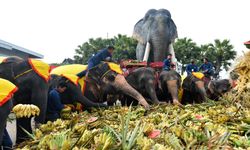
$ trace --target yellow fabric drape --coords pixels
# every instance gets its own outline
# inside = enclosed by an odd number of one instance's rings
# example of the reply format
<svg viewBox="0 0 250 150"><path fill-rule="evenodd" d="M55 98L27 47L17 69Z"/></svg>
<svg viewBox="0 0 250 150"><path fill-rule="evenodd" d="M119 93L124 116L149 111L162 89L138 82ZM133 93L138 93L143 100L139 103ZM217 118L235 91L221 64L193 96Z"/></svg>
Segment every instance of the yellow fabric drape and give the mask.
<svg viewBox="0 0 250 150"><path fill-rule="evenodd" d="M111 70L114 71L119 74L123 74L123 72L121 68L120 69L120 65L110 62L108 62L108 64Z"/></svg>
<svg viewBox="0 0 250 150"><path fill-rule="evenodd" d="M0 78L0 106L1 106L7 102L7 101L11 99L12 96L18 89L14 84L7 80Z"/></svg>
<svg viewBox="0 0 250 150"><path fill-rule="evenodd" d="M47 82L48 82L50 74L49 76L49 74L50 66L42 61L40 60L33 59L29 59L29 63L34 71L40 76Z"/></svg>
<svg viewBox="0 0 250 150"><path fill-rule="evenodd" d="M72 64L70 65L66 65L60 66L52 70L50 73L51 74L62 76L66 77L68 79L73 83L77 85L78 84L80 85L82 93L84 93L85 87L85 77L83 77L79 79L76 75L82 71L86 70L87 69L87 65L76 64Z"/></svg>
<svg viewBox="0 0 250 150"><path fill-rule="evenodd" d="M199 79L202 79L204 76L204 74L200 72L192 72L192 75Z"/></svg>

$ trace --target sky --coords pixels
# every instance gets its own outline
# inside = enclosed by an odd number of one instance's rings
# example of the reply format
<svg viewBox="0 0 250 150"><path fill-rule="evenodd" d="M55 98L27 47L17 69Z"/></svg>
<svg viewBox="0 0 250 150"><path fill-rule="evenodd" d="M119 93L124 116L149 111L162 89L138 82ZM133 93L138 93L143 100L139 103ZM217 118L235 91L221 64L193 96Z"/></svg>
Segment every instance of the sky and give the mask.
<svg viewBox="0 0 250 150"><path fill-rule="evenodd" d="M88 41L89 38L96 38L100 37L104 38L116 36L118 34L125 34L132 37L134 24L145 15L148 9L159 9L164 8L169 10L176 25L179 38L189 37L199 45L213 42L216 39L229 39L240 56L242 52L247 50L243 44L246 41L250 40L250 25L249 14L250 0L159 0L0 0L0 21L0 39L17 45L39 53L44 55L44 60L49 63L60 63L66 58L73 58L77 46Z"/></svg>

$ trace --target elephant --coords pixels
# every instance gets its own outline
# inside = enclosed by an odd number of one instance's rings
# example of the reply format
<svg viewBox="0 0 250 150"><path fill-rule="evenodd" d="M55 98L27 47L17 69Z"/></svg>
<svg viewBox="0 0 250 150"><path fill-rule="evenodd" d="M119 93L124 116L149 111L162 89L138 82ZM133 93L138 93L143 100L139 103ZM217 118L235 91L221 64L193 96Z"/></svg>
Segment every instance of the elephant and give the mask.
<svg viewBox="0 0 250 150"><path fill-rule="evenodd" d="M181 77L179 73L174 70L169 70L171 71L162 71L159 76L159 89L158 96L162 102L162 100L168 100L166 101L172 100L175 105L177 105L181 106L180 102L179 104L178 93L179 89L180 91L181 85Z"/></svg>
<svg viewBox="0 0 250 150"><path fill-rule="evenodd" d="M126 77L127 82L134 88L141 93L144 97L148 98L147 101L154 104L158 104L162 103L158 100L156 93L156 86L157 80L156 82L154 71L152 68L148 67L142 67L134 70L127 76ZM132 101L134 103L132 104L137 104L133 97L127 96L125 96L125 101L122 101L122 104L125 105L130 105Z"/></svg>
<svg viewBox="0 0 250 150"><path fill-rule="evenodd" d="M213 80L205 82L206 80L204 81L193 76L194 75L188 75L184 80L182 86L183 90L183 94L181 102L182 104L195 103L201 103L206 101L206 97L207 98L214 100L218 100L219 97L223 94L229 91L232 87L232 82L228 79Z"/></svg>
<svg viewBox="0 0 250 150"><path fill-rule="evenodd" d="M35 117L35 122L38 123L44 123L45 119L47 104L48 84L47 80L43 74L39 74L36 69L34 69L35 65L30 63L35 61L31 61L31 59L25 60L13 61L13 59L8 60L6 61L0 64L0 77L8 80L16 85L19 89L15 94L13 100L13 105L20 104L32 104L36 105L40 109L40 113L39 116ZM27 136L27 134L19 127L21 126L22 127L27 131L31 133L32 132L31 127L31 118L18 118L17 121L17 138L16 143L19 143L23 141ZM41 68L45 70L44 71L46 75L49 75L49 65L46 64L40 61L37 62L41 62ZM6 116L5 116L1 115L4 119ZM0 128L5 128L2 126L0 126ZM9 114L8 113L5 113L5 115ZM5 108L9 108L11 107L7 107ZM6 112L10 111L6 110Z"/></svg>
<svg viewBox="0 0 250 150"><path fill-rule="evenodd" d="M148 10L144 17L141 19L135 24L133 33L132 37L138 41L137 47L136 50L136 54L137 60L144 61L153 62L157 62L161 61L161 62L165 59L168 54L172 54L172 60L174 63L175 59L175 55L173 47L173 44L175 40L178 36L177 32L177 28L174 22L171 17L171 15L169 11L165 9L161 9L157 10L155 9L152 9Z"/></svg>
<svg viewBox="0 0 250 150"><path fill-rule="evenodd" d="M150 107L142 95L131 86L128 84L123 75L122 75L116 71L112 70L109 64L104 62L93 68L89 70L84 80L85 80L85 87L86 87L83 93L82 94L88 99L93 102L103 102L104 98L103 97L105 92L107 94L114 93L114 91L118 93L123 93L128 95L134 98L147 109ZM62 67L66 67L65 66L61 66L56 68L50 73L58 72L56 73L58 74L62 74L62 76L64 72L68 74L74 74L74 75L83 70L79 70L73 73L68 70L57 72L58 69L59 71ZM75 89L70 91L72 92L76 92L78 96L82 92L80 88L73 88ZM70 100L69 96L67 96L68 98L64 100L62 100L64 104L65 103L73 103ZM73 64L69 66L72 68L77 65ZM112 66L118 66L116 64ZM84 68L84 65L82 65L82 68ZM106 90L104 93L104 88ZM121 70L120 68L117 70ZM71 95L73 94L68 94Z"/></svg>

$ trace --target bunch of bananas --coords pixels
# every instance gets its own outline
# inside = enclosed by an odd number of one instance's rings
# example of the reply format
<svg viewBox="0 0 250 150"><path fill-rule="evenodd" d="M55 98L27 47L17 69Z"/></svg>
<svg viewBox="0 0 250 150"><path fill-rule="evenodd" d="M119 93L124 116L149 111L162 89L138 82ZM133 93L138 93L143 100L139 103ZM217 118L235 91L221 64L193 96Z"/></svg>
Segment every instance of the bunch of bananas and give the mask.
<svg viewBox="0 0 250 150"><path fill-rule="evenodd" d="M17 118L21 118L25 117L30 118L32 116L38 116L40 113L40 109L36 106L32 104L16 104L18 105L14 106L13 111L16 115Z"/></svg>
<svg viewBox="0 0 250 150"><path fill-rule="evenodd" d="M78 123L74 126L73 131L74 132L79 133L80 134L84 132L87 128L87 124L85 123Z"/></svg>
<svg viewBox="0 0 250 150"><path fill-rule="evenodd" d="M112 146L113 142L113 140L110 134L108 134L105 132L103 133L102 133L98 136L94 137L94 141L96 145L96 149L99 150L99 149L102 150L107 150Z"/></svg>

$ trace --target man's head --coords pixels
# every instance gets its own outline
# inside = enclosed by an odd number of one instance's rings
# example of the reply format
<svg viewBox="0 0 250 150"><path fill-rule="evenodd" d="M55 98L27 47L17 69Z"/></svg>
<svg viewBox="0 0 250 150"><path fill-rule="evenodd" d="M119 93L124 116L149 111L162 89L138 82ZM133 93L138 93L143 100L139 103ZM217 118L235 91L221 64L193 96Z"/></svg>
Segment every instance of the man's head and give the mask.
<svg viewBox="0 0 250 150"><path fill-rule="evenodd" d="M204 58L203 61L205 63L207 63L208 62L208 58Z"/></svg>
<svg viewBox="0 0 250 150"><path fill-rule="evenodd" d="M195 64L195 60L193 59L191 59L191 64Z"/></svg>
<svg viewBox="0 0 250 150"><path fill-rule="evenodd" d="M58 86L57 87L57 91L61 93L63 93L67 88L67 84L64 82L59 82Z"/></svg>
<svg viewBox="0 0 250 150"><path fill-rule="evenodd" d="M111 53L112 54L115 48L112 46L108 46L108 48L107 48L109 53Z"/></svg>
<svg viewBox="0 0 250 150"><path fill-rule="evenodd" d="M168 54L167 57L169 59L171 59L172 58L172 54Z"/></svg>

